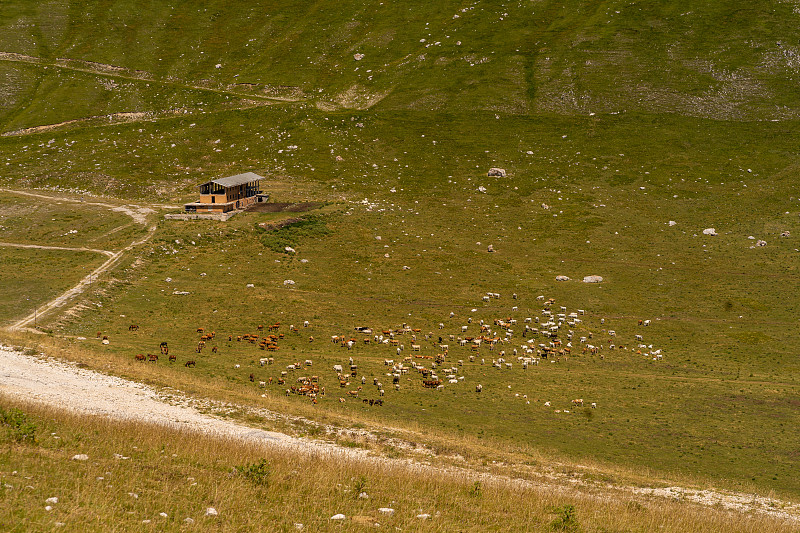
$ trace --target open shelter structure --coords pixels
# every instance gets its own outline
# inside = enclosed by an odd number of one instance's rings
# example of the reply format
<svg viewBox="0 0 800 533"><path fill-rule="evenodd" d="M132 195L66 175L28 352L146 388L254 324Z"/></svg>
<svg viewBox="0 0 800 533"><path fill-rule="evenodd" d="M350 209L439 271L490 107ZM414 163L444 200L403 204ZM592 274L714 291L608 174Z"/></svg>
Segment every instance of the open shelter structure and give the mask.
<svg viewBox="0 0 800 533"><path fill-rule="evenodd" d="M184 205L186 213L224 213L245 208L253 203L266 201L269 197L261 192L260 183L263 177L252 172L249 172L212 180L199 185L200 200Z"/></svg>

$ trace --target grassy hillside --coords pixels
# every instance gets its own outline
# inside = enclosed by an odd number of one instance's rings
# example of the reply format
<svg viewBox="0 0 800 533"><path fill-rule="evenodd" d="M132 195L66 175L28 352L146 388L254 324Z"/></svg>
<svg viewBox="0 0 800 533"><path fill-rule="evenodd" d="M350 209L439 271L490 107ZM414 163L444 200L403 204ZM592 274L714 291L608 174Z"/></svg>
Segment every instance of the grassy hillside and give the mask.
<svg viewBox="0 0 800 533"><path fill-rule="evenodd" d="M93 337L98 329L113 335L108 347L69 344L77 360L161 384L261 402L247 376L257 369L258 349L222 343L219 355L203 355L196 369L137 366L132 357L168 339L182 359L192 357L198 325L235 336L269 321L314 324L316 343L290 336L279 352L281 369L297 358L315 358L331 388L339 389L329 367L350 356L325 340L364 324L383 330L406 322L424 332L458 334L465 320L541 314L540 293L589 314L580 331L600 336L606 359L579 355L524 375L518 367L506 374L470 366L468 384L435 397L417 386L390 395L382 412L329 398L318 406L317 415L393 422L455 437L490 438L602 462L654 466L659 474L689 476L742 489L800 495L796 437L798 377L797 339L798 167L798 6L791 2L667 2L407 3L56 2L5 2L0 18L0 185L11 188L42 188L54 193L108 195L127 201L178 202L194 198L196 184L211 177L251 170L268 176L265 187L277 201L325 201L318 213L329 231L296 239L297 257L274 252L259 224L288 214L246 214L226 224L160 222L156 236L71 316L50 317L47 327L56 334ZM661 363L627 352L609 352L609 328L634 347L640 318L653 320L643 341L665 351ZM383 346L359 347L354 353L371 377L394 352ZM562 409L581 396L602 408L565 419L541 408L545 400ZM307 400L293 397L279 407L308 413ZM508 178L486 177L493 165L507 169ZM606 278L600 286L580 283L590 273ZM277 401L284 390L271 388L263 402ZM537 401L535 410L512 395L517 392ZM1 289L19 285L16 275L6 275ZM485 292L500 292L502 300L483 303ZM113 220L95 220L98 236ZM477 379L485 385L483 398L473 394ZM131 321L143 326L138 334L126 334ZM561 273L574 279L566 284L553 281ZM38 232L51 245L63 241ZM716 238L701 232L716 227Z"/></svg>
<svg viewBox="0 0 800 533"><path fill-rule="evenodd" d="M380 528L438 531L531 531L644 532L656 529L667 532L760 531L790 532L792 526L764 516L748 517L710 508L621 494L619 499L601 499L573 492L570 488L545 490L520 484L503 484L457 472L429 469L410 471L399 465L377 465L358 460L278 451L252 443L235 442L162 427L112 422L14 403L0 397L0 415L8 422L0 424L0 484L0 523L5 531L124 531L137 530L182 531L200 528L221 531L264 529L276 531L365 531ZM77 454L86 454L86 461L69 460ZM344 521L330 519L339 512L345 515ZM380 507L393 509L391 514L380 512ZM205 514L212 507L217 515Z"/></svg>

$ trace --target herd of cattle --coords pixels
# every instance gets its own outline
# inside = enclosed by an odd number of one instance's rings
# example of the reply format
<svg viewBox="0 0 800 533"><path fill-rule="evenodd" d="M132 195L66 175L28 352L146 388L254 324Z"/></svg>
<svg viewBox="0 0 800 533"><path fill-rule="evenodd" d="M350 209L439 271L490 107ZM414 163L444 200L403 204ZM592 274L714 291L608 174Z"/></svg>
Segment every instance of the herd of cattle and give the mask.
<svg viewBox="0 0 800 533"><path fill-rule="evenodd" d="M538 312L523 317L515 304L507 315L489 320L474 319L471 315L459 322L454 312L437 326L438 330L424 332L405 323L398 327L378 330L368 327L356 327L351 335L334 334L329 341L346 352L347 362L331 365L336 382L329 373L321 380L335 387L338 402L359 401L370 406L382 406L387 389L399 390L410 385L436 391L463 385L471 371L481 367L484 375L487 368L510 371L519 367L523 372L543 362L558 363L576 355L603 358L611 351L628 351L658 361L662 359L662 351L644 343L644 334L635 334L631 345L619 339L614 329L604 329L605 319L599 318L599 327L593 333L583 322L587 312L582 308L569 312L565 306L556 306L555 299L538 296L537 301ZM275 356L279 353L281 342L289 335L300 338L301 328L274 323L268 326L258 325L253 333L227 334L227 348L236 343L246 343L271 354L258 359L258 368L249 374L248 381L263 390L276 383L286 395L306 396L314 405L327 394L319 376L311 373L316 370L313 358L283 361L285 369L277 370ZM220 342L215 331L200 327L195 330L199 337L194 350L196 357L185 361L184 366L195 367L207 345L212 344L210 351L217 354ZM171 363L178 361L166 342L161 342L159 354L136 354L136 361L157 362L161 354ZM378 362L382 359L384 370L379 376L364 374L358 365L359 359L374 366L377 352ZM584 400L578 397L563 405L583 408ZM499 293L486 293L481 300L500 299ZM481 394L484 388L482 383L474 383L475 394ZM304 321L303 331L313 331L311 323ZM649 327L650 320L638 320L638 326ZM264 379L255 377L258 372L272 374ZM132 323L128 331L138 332L139 326ZM310 346L315 342L314 335L307 335ZM592 409L597 407L596 402L588 402ZM555 411L569 413L566 408ZM521 397L529 404L526 394ZM300 352L311 353L310 348Z"/></svg>

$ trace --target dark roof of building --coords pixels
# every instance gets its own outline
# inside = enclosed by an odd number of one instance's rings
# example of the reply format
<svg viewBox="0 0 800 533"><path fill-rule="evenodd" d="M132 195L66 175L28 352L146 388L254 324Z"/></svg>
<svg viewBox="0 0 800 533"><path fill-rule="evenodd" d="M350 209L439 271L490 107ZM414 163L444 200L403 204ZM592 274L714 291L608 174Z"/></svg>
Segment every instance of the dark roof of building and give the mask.
<svg viewBox="0 0 800 533"><path fill-rule="evenodd" d="M223 187L234 187L255 181L264 179L263 177L251 172L239 174L232 176L211 180L210 183L214 183Z"/></svg>

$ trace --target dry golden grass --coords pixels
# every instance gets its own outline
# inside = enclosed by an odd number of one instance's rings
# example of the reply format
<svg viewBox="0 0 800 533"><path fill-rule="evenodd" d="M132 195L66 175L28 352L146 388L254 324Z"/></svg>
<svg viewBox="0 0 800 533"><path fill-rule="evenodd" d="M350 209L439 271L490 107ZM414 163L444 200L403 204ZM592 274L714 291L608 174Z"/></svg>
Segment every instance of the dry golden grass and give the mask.
<svg viewBox="0 0 800 533"><path fill-rule="evenodd" d="M549 531L782 532L797 531L796 527L762 516L749 516L690 504L628 496L616 491L583 491L552 485L539 486L484 476L468 470L450 470L398 461L393 464L363 459L279 451L264 446L162 427L83 416L37 405L22 404L0 396L0 408L21 408L38 427L36 444L15 443L3 433L0 462L0 529L11 531L45 531L62 523L61 530L100 531L212 529L223 531L292 531L298 523L307 531L356 531L381 525L381 529L441 531ZM265 459L266 474L247 476L240 471ZM44 510L50 497L59 498L50 511ZM70 460L76 454L88 454L88 461ZM342 522L330 520L338 512L348 517ZM220 513L215 517L204 516L210 506ZM384 506L395 510L390 516L377 510ZM361 491L368 493L368 499L357 498ZM422 514L430 515L429 519L416 518Z"/></svg>

